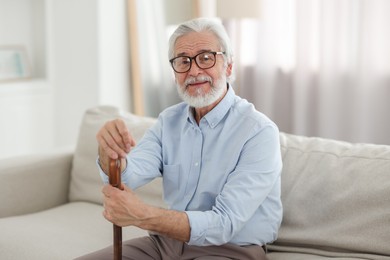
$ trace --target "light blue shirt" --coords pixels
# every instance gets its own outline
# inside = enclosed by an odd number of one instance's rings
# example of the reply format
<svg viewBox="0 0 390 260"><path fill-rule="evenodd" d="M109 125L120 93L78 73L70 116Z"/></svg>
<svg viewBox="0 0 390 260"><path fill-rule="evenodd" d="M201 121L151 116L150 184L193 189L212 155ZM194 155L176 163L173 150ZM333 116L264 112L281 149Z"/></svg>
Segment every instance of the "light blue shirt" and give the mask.
<svg viewBox="0 0 390 260"><path fill-rule="evenodd" d="M147 131L142 139L127 157L127 167L122 174L122 181L128 186L134 189L147 183L157 177L163 177L163 197L170 209L187 212L191 230L191 235L188 244L201 246L231 243L242 245L257 244L262 245L275 241L282 218L281 190L280 175L282 167L278 128L273 122L260 112L256 111L253 105L235 95L234 91L230 86L227 94L215 108L203 117L198 126L195 120L191 109L185 102L168 108L159 115L157 123ZM108 182L106 175L101 172L104 181Z"/></svg>

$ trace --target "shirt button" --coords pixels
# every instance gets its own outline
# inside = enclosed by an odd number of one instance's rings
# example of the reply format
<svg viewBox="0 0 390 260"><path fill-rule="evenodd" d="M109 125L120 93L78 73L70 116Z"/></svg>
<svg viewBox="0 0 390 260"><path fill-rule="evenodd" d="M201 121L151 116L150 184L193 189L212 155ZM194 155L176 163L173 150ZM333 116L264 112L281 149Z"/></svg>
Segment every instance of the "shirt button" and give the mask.
<svg viewBox="0 0 390 260"><path fill-rule="evenodd" d="M193 165L198 166L200 164L197 162Z"/></svg>

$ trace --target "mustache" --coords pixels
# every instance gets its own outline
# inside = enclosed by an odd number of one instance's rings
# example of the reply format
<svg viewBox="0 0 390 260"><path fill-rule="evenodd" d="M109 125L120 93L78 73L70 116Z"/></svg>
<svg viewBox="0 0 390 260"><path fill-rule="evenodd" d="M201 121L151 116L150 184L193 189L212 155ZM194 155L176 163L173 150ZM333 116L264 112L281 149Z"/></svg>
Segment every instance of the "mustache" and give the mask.
<svg viewBox="0 0 390 260"><path fill-rule="evenodd" d="M211 86L213 83L212 78L208 76L204 75L200 75L196 77L191 76L187 77L187 78L184 83L185 88L186 87L190 84L199 83L207 81L210 82Z"/></svg>

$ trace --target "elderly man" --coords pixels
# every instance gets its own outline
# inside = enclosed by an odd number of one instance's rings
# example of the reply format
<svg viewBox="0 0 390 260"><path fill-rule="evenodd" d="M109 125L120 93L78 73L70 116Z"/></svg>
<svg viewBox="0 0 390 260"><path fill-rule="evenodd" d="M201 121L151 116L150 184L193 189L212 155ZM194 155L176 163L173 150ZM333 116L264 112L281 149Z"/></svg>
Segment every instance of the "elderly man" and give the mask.
<svg viewBox="0 0 390 260"><path fill-rule="evenodd" d="M282 207L280 197L280 175L282 166L277 126L263 114L255 110L254 106L236 95L230 83L232 72L232 52L228 37L221 23L203 18L185 22L179 26L170 38L169 57L175 76L178 91L184 102L168 108L160 114L156 123L136 146L123 121L117 120L106 123L97 135L99 146L99 162L102 178L107 183L107 158L122 158L124 191L106 185L103 189L104 199L104 218L120 226L135 226L149 231L149 236L123 242L123 255L125 259L143 260L148 259L267 259L263 247L276 239L282 216ZM170 209L163 209L146 204L132 190L158 177L163 177L164 199ZM112 259L112 248L106 248L81 259Z"/></svg>

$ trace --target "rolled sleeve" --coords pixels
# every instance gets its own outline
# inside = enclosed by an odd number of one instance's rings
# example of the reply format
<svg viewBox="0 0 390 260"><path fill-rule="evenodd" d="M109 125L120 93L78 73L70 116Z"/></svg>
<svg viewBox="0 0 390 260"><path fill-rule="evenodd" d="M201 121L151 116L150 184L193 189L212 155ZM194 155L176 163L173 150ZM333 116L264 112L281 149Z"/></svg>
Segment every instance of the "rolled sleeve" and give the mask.
<svg viewBox="0 0 390 260"><path fill-rule="evenodd" d="M208 228L208 222L207 217L206 217L204 212L194 211L186 211L185 213L187 214L189 221L191 229L191 234L190 239L188 243L190 245L196 245L198 246L203 245L206 237L206 232Z"/></svg>
<svg viewBox="0 0 390 260"><path fill-rule="evenodd" d="M109 178L102 169L100 164L100 160L99 155L96 160L96 164L100 175L103 182L103 183L108 184L109 182Z"/></svg>

